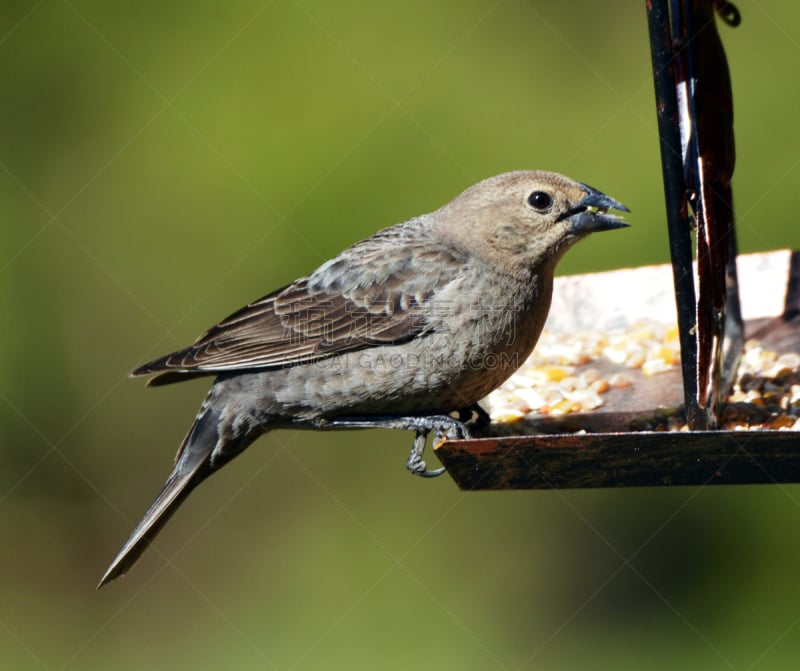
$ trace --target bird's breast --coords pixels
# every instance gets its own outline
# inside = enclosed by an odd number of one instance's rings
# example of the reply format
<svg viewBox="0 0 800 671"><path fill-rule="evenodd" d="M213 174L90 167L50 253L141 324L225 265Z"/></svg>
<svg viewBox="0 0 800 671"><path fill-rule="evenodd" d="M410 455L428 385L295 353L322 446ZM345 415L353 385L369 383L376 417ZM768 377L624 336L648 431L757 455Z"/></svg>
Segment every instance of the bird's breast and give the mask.
<svg viewBox="0 0 800 671"><path fill-rule="evenodd" d="M430 369L434 377L441 376L471 403L477 402L507 379L528 357L536 344L547 317L552 293L552 280L533 276L526 283L514 278L500 277L494 282L486 282L484 277L472 282L465 280L457 298L450 296L450 303L443 299L435 310L436 318L433 336L418 343L429 361L434 362Z"/></svg>

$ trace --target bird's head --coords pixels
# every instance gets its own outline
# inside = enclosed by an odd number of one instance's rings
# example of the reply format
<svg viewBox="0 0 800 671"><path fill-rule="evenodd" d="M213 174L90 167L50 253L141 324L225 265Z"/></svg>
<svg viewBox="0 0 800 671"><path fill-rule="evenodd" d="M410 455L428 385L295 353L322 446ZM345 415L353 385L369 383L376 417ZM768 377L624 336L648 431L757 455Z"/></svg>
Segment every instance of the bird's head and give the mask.
<svg viewBox="0 0 800 671"><path fill-rule="evenodd" d="M555 173L539 171L518 171L499 175L480 182L463 193L436 213L447 237L465 241L473 253L477 250L496 266L515 269L540 267L543 263L552 267L569 247L590 233L626 227L628 223L608 210L629 211L621 203L587 185Z"/></svg>

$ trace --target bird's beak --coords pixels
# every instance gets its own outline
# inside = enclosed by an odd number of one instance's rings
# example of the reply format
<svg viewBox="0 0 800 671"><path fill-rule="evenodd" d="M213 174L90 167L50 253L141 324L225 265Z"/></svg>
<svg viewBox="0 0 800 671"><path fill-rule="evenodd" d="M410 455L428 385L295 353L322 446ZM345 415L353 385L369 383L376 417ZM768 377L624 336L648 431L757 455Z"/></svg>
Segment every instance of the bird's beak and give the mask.
<svg viewBox="0 0 800 671"><path fill-rule="evenodd" d="M562 215L561 219L568 219L570 226L569 232L574 235L585 235L591 233L615 229L630 226L620 216L608 213L609 208L626 212L631 211L621 203L601 192L585 184L580 184L587 194L578 204Z"/></svg>

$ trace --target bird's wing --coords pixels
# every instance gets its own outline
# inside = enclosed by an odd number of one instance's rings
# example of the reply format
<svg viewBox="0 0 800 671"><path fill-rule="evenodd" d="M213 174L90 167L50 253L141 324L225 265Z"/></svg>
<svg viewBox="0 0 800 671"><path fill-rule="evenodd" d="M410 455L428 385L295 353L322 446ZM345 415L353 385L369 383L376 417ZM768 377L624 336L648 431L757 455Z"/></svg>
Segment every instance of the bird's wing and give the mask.
<svg viewBox="0 0 800 671"><path fill-rule="evenodd" d="M400 343L430 332L432 328L425 315L425 306L439 289L457 277L460 260L456 251L405 239L391 228L349 248L307 278L303 278L244 307L212 328L189 347L157 359L134 370L132 376L160 373L151 383L164 384L203 374L232 370L274 368L304 363L332 355L379 345Z"/></svg>

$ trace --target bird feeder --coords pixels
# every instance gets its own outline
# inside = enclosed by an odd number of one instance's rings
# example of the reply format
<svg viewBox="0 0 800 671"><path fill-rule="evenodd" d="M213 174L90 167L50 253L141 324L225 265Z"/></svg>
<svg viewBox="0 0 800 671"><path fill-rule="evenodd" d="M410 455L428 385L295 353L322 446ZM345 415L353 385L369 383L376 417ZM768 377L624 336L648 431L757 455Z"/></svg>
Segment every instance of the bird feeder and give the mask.
<svg viewBox="0 0 800 671"><path fill-rule="evenodd" d="M795 430L798 418L788 414L773 423L781 429L731 430L731 409L746 413L748 403L731 404L729 396L742 354L745 334L778 356L800 351L800 253L787 250L737 257L731 182L735 160L731 84L717 20L734 27L741 21L735 6L723 0L648 0L647 7L671 259L671 264L556 279L547 331L559 335L590 329L614 329L631 325L630 312L636 312L636 319L676 320L681 366L650 376L640 369L628 370L629 384L608 390L597 410L555 415L528 414L520 422L491 424L471 439L443 441L434 451L461 489L517 489L800 482L800 431ZM782 381L800 385L800 361L780 373ZM616 372L614 362L591 362L592 367L609 376ZM769 388L774 381L751 379L747 384Z"/></svg>

